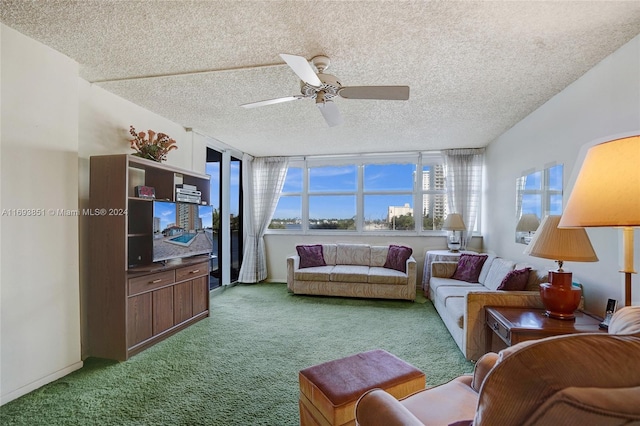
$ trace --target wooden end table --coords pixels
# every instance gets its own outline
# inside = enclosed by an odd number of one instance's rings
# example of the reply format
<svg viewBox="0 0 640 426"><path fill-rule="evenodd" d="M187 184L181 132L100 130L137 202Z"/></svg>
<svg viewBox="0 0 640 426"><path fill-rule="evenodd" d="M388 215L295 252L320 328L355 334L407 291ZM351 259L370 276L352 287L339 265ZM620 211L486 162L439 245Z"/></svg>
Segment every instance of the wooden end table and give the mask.
<svg viewBox="0 0 640 426"><path fill-rule="evenodd" d="M551 318L545 315L545 309L513 307L486 307L486 330L485 351L490 352L492 348L492 339L494 335L499 337L508 347L523 341L538 339L558 335L567 334L597 332L607 333L598 327L603 319L581 311L575 311L575 320L562 320Z"/></svg>

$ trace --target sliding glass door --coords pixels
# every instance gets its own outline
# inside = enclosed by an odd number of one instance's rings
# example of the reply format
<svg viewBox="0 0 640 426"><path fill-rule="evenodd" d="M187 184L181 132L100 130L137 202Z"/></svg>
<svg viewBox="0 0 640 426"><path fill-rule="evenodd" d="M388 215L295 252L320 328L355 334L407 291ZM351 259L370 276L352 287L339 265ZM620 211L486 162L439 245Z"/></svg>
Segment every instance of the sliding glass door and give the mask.
<svg viewBox="0 0 640 426"><path fill-rule="evenodd" d="M210 289L211 289L237 281L242 259L242 170L242 165L240 160L226 153L207 147L206 173L211 176L210 200L213 210L213 252L211 258Z"/></svg>

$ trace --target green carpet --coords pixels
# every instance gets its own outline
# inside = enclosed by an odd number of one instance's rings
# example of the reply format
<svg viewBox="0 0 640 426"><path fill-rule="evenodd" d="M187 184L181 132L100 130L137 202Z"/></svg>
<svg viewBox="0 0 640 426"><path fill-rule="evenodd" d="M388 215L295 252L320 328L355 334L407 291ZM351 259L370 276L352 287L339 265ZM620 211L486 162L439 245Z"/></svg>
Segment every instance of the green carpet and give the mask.
<svg viewBox="0 0 640 426"><path fill-rule="evenodd" d="M412 302L299 296L290 295L283 284L236 285L213 296L211 300L211 316L122 363L90 358L80 370L0 407L0 424L7 425L298 425L298 371L314 364L381 347L426 372L428 386L439 384L472 370L472 364L466 361L452 339L429 301Z"/></svg>

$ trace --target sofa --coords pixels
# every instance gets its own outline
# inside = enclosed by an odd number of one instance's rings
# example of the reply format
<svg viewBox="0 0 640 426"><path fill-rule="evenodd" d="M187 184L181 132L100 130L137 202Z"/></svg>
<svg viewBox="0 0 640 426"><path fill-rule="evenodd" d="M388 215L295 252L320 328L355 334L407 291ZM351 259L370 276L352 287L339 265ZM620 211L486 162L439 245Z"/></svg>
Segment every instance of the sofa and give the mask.
<svg viewBox="0 0 640 426"><path fill-rule="evenodd" d="M640 424L640 369L635 361L640 353L640 306L624 307L614 314L607 333L589 333L557 336L522 342L500 352L486 354L476 363L473 374L461 376L447 383L419 391L399 401L381 389L370 390L360 397L356 405L356 424L362 426L383 425L387 426L430 425L475 425L527 426L560 425L567 426Z"/></svg>
<svg viewBox="0 0 640 426"><path fill-rule="evenodd" d="M481 255L467 255L463 254L458 262L437 261L432 263L428 294L436 310L458 346L467 359L477 361L485 352L485 306L503 306L544 308L539 293L539 284L547 281L548 271L538 271L526 264L517 264L512 261L489 254ZM484 256L485 260L480 269L475 271L477 279L473 276L467 281L454 278L460 274L458 263L468 259L476 260ZM502 290L498 289L508 275L520 280L516 290ZM528 272L525 280L523 270Z"/></svg>
<svg viewBox="0 0 640 426"><path fill-rule="evenodd" d="M361 244L338 243L297 246L297 254L287 257L287 286L289 291L295 294L372 298L415 300L416 294L416 262L412 255L411 248L396 245L380 246Z"/></svg>

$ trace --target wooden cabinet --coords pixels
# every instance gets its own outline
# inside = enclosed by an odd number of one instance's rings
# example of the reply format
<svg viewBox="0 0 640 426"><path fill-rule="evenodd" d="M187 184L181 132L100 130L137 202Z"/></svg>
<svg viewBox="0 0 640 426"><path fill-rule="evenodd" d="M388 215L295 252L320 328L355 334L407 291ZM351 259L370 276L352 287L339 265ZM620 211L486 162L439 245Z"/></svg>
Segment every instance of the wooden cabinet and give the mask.
<svg viewBox="0 0 640 426"><path fill-rule="evenodd" d="M129 155L91 156L90 163L90 211L98 213L89 216L89 267L84 308L87 313L86 347L88 356L124 360L172 334L209 315L209 255L170 260L163 264L152 262L152 240L153 218L151 200L135 197L135 185L154 186L157 199L174 200L176 185L182 183L196 186L201 193L203 201L208 204L209 176L182 170Z"/></svg>

